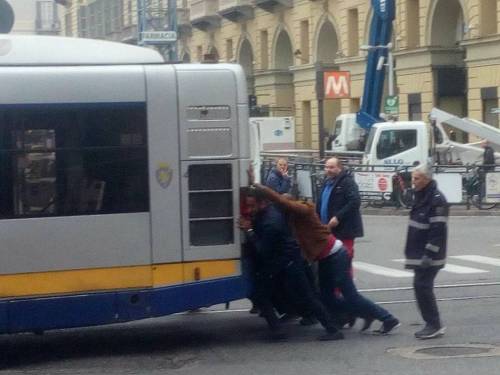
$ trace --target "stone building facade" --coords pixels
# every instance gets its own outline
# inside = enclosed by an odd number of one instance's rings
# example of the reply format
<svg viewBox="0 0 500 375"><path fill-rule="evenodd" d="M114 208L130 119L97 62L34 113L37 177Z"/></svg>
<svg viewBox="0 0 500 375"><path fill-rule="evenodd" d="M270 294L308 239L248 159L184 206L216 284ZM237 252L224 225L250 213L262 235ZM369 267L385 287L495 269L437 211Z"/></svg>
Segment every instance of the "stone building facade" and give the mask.
<svg viewBox="0 0 500 375"><path fill-rule="evenodd" d="M247 75L249 94L256 95L258 107L274 116L295 116L297 148L318 148L318 103L315 86L317 70L336 69L351 72L351 98L324 101L325 127L332 132L337 114L358 111L362 94L366 54L361 47L368 44L369 27L372 14L370 0L178 0L179 59L189 63L206 60L236 62L243 66ZM393 52L395 63L395 88L400 100L400 119L424 119L434 105L447 111L481 120L498 127L498 117L490 111L499 106L498 91L500 84L500 0L396 0L397 4L393 43ZM135 43L137 31L137 0L60 0L66 4L65 31L67 35L105 38ZM166 18L166 0L148 0L148 6L159 11L149 17L161 27ZM94 13L83 13L88 11L94 6ZM97 16L98 9L103 12L102 16Z"/></svg>

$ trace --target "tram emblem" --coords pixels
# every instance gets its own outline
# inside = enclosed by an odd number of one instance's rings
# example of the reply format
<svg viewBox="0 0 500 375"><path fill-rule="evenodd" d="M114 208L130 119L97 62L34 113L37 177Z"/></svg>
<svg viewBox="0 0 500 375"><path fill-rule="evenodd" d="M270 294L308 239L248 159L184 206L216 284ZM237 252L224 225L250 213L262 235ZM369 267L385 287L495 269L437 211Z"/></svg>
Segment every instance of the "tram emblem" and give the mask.
<svg viewBox="0 0 500 375"><path fill-rule="evenodd" d="M158 183L162 188L166 189L170 184L172 179L173 173L172 169L168 163L159 163L156 172L156 179Z"/></svg>

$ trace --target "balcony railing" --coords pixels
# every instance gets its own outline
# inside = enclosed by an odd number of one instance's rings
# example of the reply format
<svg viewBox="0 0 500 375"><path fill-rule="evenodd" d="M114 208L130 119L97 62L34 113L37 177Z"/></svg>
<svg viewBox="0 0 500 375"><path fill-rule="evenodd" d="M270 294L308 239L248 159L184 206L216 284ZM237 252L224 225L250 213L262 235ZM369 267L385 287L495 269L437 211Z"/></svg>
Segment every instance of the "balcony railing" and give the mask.
<svg viewBox="0 0 500 375"><path fill-rule="evenodd" d="M251 19L254 16L253 7L250 0L219 0L219 7L218 14L227 19L234 22Z"/></svg>

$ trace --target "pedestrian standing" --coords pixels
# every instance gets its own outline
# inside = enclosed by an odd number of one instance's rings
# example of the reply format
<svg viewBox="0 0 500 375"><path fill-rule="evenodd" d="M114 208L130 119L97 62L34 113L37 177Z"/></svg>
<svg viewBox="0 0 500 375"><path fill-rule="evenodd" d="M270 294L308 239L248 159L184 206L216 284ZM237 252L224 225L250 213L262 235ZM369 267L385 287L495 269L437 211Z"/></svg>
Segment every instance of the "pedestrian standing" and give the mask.
<svg viewBox="0 0 500 375"><path fill-rule="evenodd" d="M347 249L351 262L354 255L354 239L363 236L363 225L360 210L360 205L361 201L358 186L351 172L344 168L340 160L334 157L332 157L325 162L325 171L326 179L323 185L317 204L316 209L322 223L328 226L334 236L342 241Z"/></svg>
<svg viewBox="0 0 500 375"><path fill-rule="evenodd" d="M278 158L276 161L276 167L272 168L267 177L265 183L265 185L269 187L275 191L281 194L290 193L291 189L291 178L288 174L288 161L284 158Z"/></svg>
<svg viewBox="0 0 500 375"><path fill-rule="evenodd" d="M415 200L411 210L405 249L406 263L405 267L414 270L414 279L413 283L417 304L425 324L423 329L415 333L415 337L419 339L428 339L443 336L445 328L442 324L434 292L434 281L440 269L444 267L446 259L447 243L447 226L449 207L444 195L437 189L437 184L432 178L431 170L423 165L415 168L412 174L412 181L415 191Z"/></svg>

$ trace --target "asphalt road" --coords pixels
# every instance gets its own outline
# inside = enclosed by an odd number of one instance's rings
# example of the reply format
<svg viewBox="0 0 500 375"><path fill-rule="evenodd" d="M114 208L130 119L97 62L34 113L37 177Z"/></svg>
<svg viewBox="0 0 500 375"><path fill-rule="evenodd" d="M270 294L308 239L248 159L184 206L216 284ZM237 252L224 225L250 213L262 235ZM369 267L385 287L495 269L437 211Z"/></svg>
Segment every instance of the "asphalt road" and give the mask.
<svg viewBox="0 0 500 375"><path fill-rule="evenodd" d="M439 273L436 291L443 320L447 327L447 335L437 340L417 341L412 334L422 326L416 309L411 288L412 277L398 272L405 272L400 262L406 229L406 217L365 216L366 236L357 243L355 260L363 267L355 267L356 282L368 297L381 303L402 321L402 326L388 337L358 333L359 323L352 329L344 330L347 339L336 342L322 342L315 339L322 334L321 326L303 327L294 322L287 324L291 338L286 342L274 343L266 340L266 326L263 320L247 312L248 301L232 302L229 311L218 305L198 312L111 326L48 332L44 336L27 335L0 336L0 374L215 374L219 375L260 374L292 375L296 374L383 375L419 374L496 375L500 366L500 265L495 265L495 260L500 261L500 217L454 217L450 219L450 265L459 266ZM382 275L379 268L371 266L386 267Z"/></svg>

